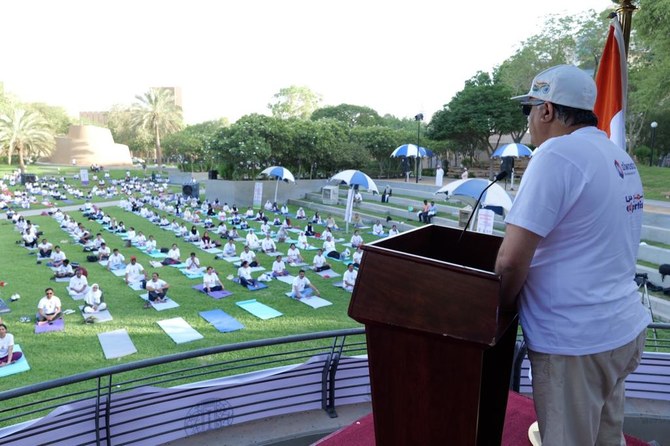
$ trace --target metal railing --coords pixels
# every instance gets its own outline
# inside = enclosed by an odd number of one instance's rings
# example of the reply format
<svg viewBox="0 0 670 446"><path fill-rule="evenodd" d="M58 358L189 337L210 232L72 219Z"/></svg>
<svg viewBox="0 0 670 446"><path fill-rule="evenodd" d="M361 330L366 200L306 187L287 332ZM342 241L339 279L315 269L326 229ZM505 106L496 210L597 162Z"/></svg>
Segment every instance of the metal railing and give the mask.
<svg viewBox="0 0 670 446"><path fill-rule="evenodd" d="M212 429L278 414L321 408L332 417L336 416L336 404L369 401L370 395L364 329L359 328L268 339L202 349L110 367L7 391L0 393L0 440L3 445L38 444L76 444L117 445L138 443L157 444Z"/></svg>

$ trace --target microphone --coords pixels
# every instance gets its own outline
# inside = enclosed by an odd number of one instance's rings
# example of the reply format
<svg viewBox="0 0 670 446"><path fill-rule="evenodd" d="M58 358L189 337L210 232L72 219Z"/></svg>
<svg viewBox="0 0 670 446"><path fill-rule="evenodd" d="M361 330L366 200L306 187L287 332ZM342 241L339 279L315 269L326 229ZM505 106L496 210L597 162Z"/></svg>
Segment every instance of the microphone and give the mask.
<svg viewBox="0 0 670 446"><path fill-rule="evenodd" d="M472 212L464 228L461 233L456 245L457 246L459 245L463 236L467 230L470 224L472 219L476 212L483 196L489 188L499 181L506 178L509 174L508 170L503 170L497 174L493 181L483 189L478 198L476 202Z"/></svg>

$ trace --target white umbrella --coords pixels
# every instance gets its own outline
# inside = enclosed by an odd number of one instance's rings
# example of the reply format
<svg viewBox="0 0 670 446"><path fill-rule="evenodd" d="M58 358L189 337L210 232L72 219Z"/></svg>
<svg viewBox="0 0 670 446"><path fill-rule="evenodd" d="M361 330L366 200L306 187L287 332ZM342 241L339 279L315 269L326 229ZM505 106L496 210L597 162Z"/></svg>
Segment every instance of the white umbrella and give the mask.
<svg viewBox="0 0 670 446"><path fill-rule="evenodd" d="M435 194L445 193L447 197L462 201L472 206L474 211L475 204L482 191L492 182L485 179L473 178L475 179L456 180L444 186L435 192ZM495 207L502 208L506 212L510 211L512 204L512 200L510 196L502 187L497 184L493 184L484 194L480 203L480 207Z"/></svg>
<svg viewBox="0 0 670 446"><path fill-rule="evenodd" d="M507 144L496 149L491 156L491 158L516 157L516 158L523 157L531 157L533 153L531 149L526 146L522 144L514 143L510 143L512 144Z"/></svg>
<svg viewBox="0 0 670 446"><path fill-rule="evenodd" d="M427 156L427 151L424 147L418 146L414 144L403 144L394 150L390 156L393 157L409 157L414 158L419 157L419 158Z"/></svg>
<svg viewBox="0 0 670 446"><path fill-rule="evenodd" d="M354 191L353 193L354 186L362 187L374 193L379 193L376 185L372 179L366 174L357 170L345 170L331 177L329 181L336 181L341 184L343 183L351 187L350 188L347 199L347 205L345 212L346 232L348 232L348 228L353 212L353 201Z"/></svg>
<svg viewBox="0 0 670 446"><path fill-rule="evenodd" d="M281 166L272 166L265 169L261 172L261 175L265 175L269 177L276 177L277 179L274 198L274 202L277 203L277 198L278 184L280 180L287 182L295 182L295 179L292 173L287 169Z"/></svg>

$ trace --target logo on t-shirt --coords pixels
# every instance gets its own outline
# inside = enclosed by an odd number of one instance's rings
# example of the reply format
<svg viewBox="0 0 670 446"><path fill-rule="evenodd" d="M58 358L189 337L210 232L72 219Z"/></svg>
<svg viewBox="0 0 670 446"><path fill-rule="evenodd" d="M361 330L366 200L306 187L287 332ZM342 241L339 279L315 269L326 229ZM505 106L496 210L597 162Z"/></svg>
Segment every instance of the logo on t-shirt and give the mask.
<svg viewBox="0 0 670 446"><path fill-rule="evenodd" d="M632 213L639 210L643 210L644 203L643 194L635 194L633 195L629 195L625 197L626 203L626 212Z"/></svg>
<svg viewBox="0 0 670 446"><path fill-rule="evenodd" d="M636 174L637 170L634 162L621 162L618 160L614 160L614 165L617 172L619 176L623 179L625 175L629 175Z"/></svg>

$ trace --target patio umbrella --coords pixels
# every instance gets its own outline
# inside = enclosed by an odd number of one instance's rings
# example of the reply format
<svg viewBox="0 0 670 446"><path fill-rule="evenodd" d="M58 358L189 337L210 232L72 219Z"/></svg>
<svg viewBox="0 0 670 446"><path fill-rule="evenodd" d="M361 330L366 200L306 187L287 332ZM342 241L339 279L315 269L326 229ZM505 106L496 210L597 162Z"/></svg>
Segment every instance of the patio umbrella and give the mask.
<svg viewBox="0 0 670 446"><path fill-rule="evenodd" d="M471 205L475 211L474 207L478 197L482 192L491 182L490 180L474 178L474 179L457 180L450 183L437 190L435 194L445 193L447 197L455 199ZM487 207L494 208L494 211L501 208L506 212L510 210L512 205L512 200L508 193L498 184L493 184L484 194L480 203L480 207Z"/></svg>
<svg viewBox="0 0 670 446"><path fill-rule="evenodd" d="M403 144L394 150L390 156L393 157L407 157L414 158L419 157L419 158L423 157L428 156L428 149L418 146L414 144Z"/></svg>
<svg viewBox="0 0 670 446"><path fill-rule="evenodd" d="M516 143L507 144L496 149L491 156L491 158L514 157L518 158L521 157L531 157L533 153L531 149L524 145Z"/></svg>
<svg viewBox="0 0 670 446"><path fill-rule="evenodd" d="M353 207L354 187L364 188L374 193L379 193L376 185L372 179L369 176L362 172L357 170L345 170L331 177L329 181L336 181L340 184L345 184L351 187L348 192L347 201L345 212L346 232L348 232L348 226L352 219Z"/></svg>
<svg viewBox="0 0 670 446"><path fill-rule="evenodd" d="M295 179L292 173L287 169L281 166L272 166L265 169L261 172L261 175L265 175L269 177L276 177L277 181L275 190L274 201L276 204L277 200L277 196L278 184L280 180L287 182L295 182Z"/></svg>

